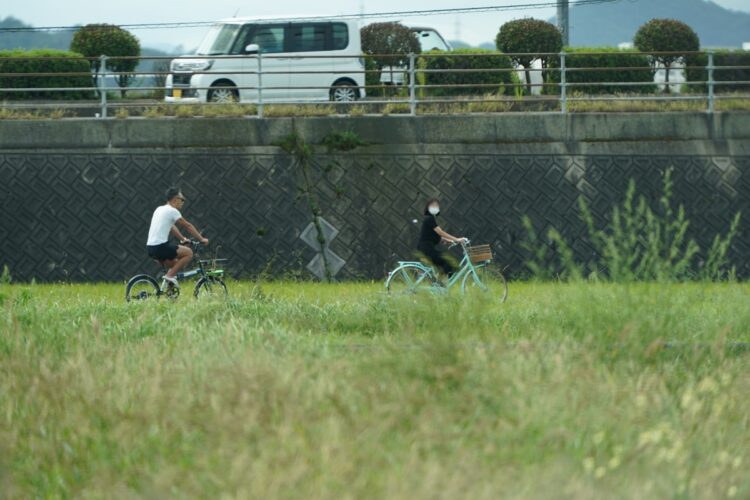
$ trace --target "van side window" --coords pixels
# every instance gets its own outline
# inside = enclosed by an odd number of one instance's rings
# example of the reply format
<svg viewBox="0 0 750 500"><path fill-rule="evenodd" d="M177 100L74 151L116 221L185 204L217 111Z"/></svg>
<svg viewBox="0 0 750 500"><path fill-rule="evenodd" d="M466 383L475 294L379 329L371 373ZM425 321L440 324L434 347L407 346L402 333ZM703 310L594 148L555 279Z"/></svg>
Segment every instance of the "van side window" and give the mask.
<svg viewBox="0 0 750 500"><path fill-rule="evenodd" d="M332 45L330 50L343 50L347 48L349 44L349 37L348 28L346 24L342 23L332 23Z"/></svg>
<svg viewBox="0 0 750 500"><path fill-rule="evenodd" d="M284 52L284 38L285 28L282 26L259 26L253 34L247 44L257 44L260 48L261 53L266 54L280 53Z"/></svg>
<svg viewBox="0 0 750 500"><path fill-rule="evenodd" d="M326 51L326 28L330 25L322 24L303 24L292 28L292 39L293 37L292 48L292 52L303 52Z"/></svg>

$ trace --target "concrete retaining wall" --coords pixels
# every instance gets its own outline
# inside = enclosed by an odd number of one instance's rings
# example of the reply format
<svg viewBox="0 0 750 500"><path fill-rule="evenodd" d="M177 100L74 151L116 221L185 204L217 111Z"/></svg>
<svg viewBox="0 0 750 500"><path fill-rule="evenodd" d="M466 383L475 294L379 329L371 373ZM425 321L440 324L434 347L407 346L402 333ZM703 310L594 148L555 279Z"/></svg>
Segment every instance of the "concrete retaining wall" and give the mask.
<svg viewBox="0 0 750 500"><path fill-rule="evenodd" d="M260 120L253 118L0 121L0 265L7 264L16 280L121 280L140 270L154 271L143 249L151 213L168 184L180 184L189 200L184 213L222 247L219 252L233 259L230 268L236 276L260 273L307 275L306 265L317 253L298 237L311 220L305 201L299 198L300 176L290 157L272 145L294 131L310 143L317 143L331 131L352 131L371 145L331 156L321 149L312 171L324 218L340 231L329 249L346 261L338 278L380 278L396 259L410 257L417 229L410 221L418 216L426 196L442 197L447 229L493 245L500 259L514 275L523 271L521 215L530 215L540 230L554 225L570 240L581 257L591 256L577 212L577 198L584 195L601 221L622 198L629 178L635 178L641 191L656 199L665 169L674 168L676 202L683 202L692 220L691 234L706 248L717 231L725 231L737 210L750 215L750 113L694 114L523 114L462 116L286 118ZM743 275L750 275L750 232L744 230L734 246L733 257Z"/></svg>

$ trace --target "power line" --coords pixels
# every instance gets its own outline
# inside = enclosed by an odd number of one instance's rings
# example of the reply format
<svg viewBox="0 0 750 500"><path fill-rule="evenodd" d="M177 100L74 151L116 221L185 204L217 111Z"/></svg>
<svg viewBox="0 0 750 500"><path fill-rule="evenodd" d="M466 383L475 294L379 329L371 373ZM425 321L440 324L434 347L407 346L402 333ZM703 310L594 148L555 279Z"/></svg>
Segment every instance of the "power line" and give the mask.
<svg viewBox="0 0 750 500"><path fill-rule="evenodd" d="M500 5L480 7L468 7L422 10L398 11L364 14L360 13L352 14L328 15L297 17L263 18L263 22L301 21L305 20L354 19L360 18L375 19L384 18L450 15L505 11L519 11L555 7L559 4L557 0L547 0L547 1L514 5ZM122 24L117 27L132 30L190 28L214 25L216 21L197 21L195 22L154 23ZM0 28L0 33L21 32L39 32L72 31L79 30L83 26L50 26L48 27L10 27ZM585 6L618 2L622 0L570 0L570 6Z"/></svg>

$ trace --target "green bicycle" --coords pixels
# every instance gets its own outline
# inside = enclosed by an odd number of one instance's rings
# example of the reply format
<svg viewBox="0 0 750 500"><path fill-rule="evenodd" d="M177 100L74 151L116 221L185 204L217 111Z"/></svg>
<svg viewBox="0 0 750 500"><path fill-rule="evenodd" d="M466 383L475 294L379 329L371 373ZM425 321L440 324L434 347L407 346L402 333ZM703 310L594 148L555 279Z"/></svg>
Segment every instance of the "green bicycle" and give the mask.
<svg viewBox="0 0 750 500"><path fill-rule="evenodd" d="M197 259L198 266L192 270L178 273L176 277L181 282L199 275L192 294L197 298L204 297L215 297L224 298L228 296L228 290L223 280L224 270L217 267L218 263L225 263L228 259L220 259L215 257L211 259ZM164 296L170 299L177 299L180 294L180 288L175 287L163 280L161 286L158 279L147 274L138 274L129 279L126 285L125 297L127 302L147 300ZM202 250L202 246L198 241L188 240L185 244L189 244L197 257Z"/></svg>
<svg viewBox="0 0 750 500"><path fill-rule="evenodd" d="M444 293L449 289L460 284L461 292L467 295L480 294L498 294L501 303L506 302L508 295L508 284L501 270L491 265L493 258L491 247L487 245L470 246L470 240L464 240L461 245L464 254L458 270L444 283L440 282L434 268L417 261L400 261L395 269L389 273L385 285L389 294L413 294L421 292ZM458 245L453 243L450 248Z"/></svg>

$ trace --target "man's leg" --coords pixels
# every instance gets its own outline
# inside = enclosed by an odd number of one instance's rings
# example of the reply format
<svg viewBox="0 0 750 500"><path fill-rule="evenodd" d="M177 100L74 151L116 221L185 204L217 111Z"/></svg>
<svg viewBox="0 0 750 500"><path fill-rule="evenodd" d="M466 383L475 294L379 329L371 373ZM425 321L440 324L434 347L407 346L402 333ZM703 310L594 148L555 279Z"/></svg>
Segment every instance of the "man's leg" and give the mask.
<svg viewBox="0 0 750 500"><path fill-rule="evenodd" d="M185 268L189 264L193 257L193 253L191 249L185 246L177 246L177 255L176 259L170 269L166 272L166 277L170 278L174 278L178 272Z"/></svg>

